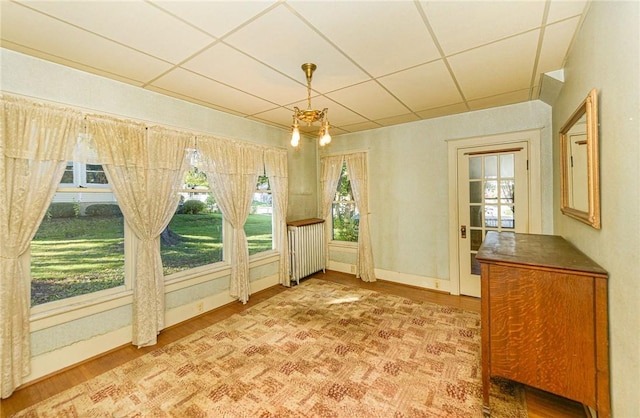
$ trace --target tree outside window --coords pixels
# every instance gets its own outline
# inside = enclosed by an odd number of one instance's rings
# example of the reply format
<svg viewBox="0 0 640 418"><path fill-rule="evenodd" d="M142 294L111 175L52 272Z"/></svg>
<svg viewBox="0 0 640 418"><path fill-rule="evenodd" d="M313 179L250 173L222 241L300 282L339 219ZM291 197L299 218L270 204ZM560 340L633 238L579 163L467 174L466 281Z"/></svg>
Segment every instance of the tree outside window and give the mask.
<svg viewBox="0 0 640 418"><path fill-rule="evenodd" d="M357 206L352 194L351 185L348 175L346 163L343 162L340 178L332 205L333 233L332 238L337 241L358 242L359 213Z"/></svg>
<svg viewBox="0 0 640 418"><path fill-rule="evenodd" d="M161 234L161 256L163 263L163 272L165 276L198 267L216 263L223 261L223 218L216 204L205 173L197 168L193 168L187 172L183 188L179 191L180 197L180 202L172 219L167 227Z"/></svg>
<svg viewBox="0 0 640 418"><path fill-rule="evenodd" d="M244 227L247 238L249 250L249 255L255 254L273 249L273 200L269 180L267 176L259 176L255 191L253 195L250 213Z"/></svg>
<svg viewBox="0 0 640 418"><path fill-rule="evenodd" d="M67 166L59 187L31 244L31 302L32 306L67 298L84 295L98 291L124 286L125 282L125 266L124 251L125 229L123 216L109 187L102 165L92 165L90 169L82 163L69 162Z"/></svg>

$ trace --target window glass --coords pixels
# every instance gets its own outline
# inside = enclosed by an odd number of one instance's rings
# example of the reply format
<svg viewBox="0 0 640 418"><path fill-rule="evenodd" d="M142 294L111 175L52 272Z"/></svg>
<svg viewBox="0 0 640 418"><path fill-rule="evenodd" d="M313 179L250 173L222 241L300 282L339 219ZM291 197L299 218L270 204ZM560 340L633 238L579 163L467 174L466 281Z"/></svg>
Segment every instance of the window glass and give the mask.
<svg viewBox="0 0 640 418"><path fill-rule="evenodd" d="M87 163L85 173L85 183L89 185L98 184L103 185L108 183L104 170L102 166L103 165L88 164Z"/></svg>
<svg viewBox="0 0 640 418"><path fill-rule="evenodd" d="M163 264L163 272L165 276L193 268L223 261L223 219L214 197L210 189L206 174L195 167L187 173L183 187L180 191L180 202L172 219L161 235L161 256Z"/></svg>
<svg viewBox="0 0 640 418"><path fill-rule="evenodd" d="M341 174L332 206L333 230L333 240L341 241L358 242L359 212L352 194L351 186L347 170L346 163L343 163Z"/></svg>
<svg viewBox="0 0 640 418"><path fill-rule="evenodd" d="M124 222L122 214L113 194L104 186L97 191L89 187L85 186L74 190L57 191L31 244L31 302L32 306L125 285L124 266ZM77 165L83 170L74 170L74 165L69 163L60 185L81 184L83 180L73 177L84 170L85 166Z"/></svg>
<svg viewBox="0 0 640 418"><path fill-rule="evenodd" d="M61 184L69 185L74 184L74 163L72 162L68 162L66 167L62 178L60 184L63 185Z"/></svg>
<svg viewBox="0 0 640 418"><path fill-rule="evenodd" d="M272 217L273 207L272 196L269 181L266 176L260 176L258 180L255 193L253 195L250 213L244 227L248 242L249 250L249 255L251 255L273 249L273 232Z"/></svg>

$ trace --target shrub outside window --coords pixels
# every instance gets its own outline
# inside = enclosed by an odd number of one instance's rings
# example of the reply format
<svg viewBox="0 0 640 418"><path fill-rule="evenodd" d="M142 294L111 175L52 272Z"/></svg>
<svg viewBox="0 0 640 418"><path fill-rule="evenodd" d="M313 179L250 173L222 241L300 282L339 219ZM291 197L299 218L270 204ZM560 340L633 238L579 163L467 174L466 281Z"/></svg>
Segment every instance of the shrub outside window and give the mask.
<svg viewBox="0 0 640 418"><path fill-rule="evenodd" d="M260 176L257 183L256 190L253 195L250 213L244 227L248 242L249 250L249 255L255 254L273 249L273 201L269 181L266 176Z"/></svg>
<svg viewBox="0 0 640 418"><path fill-rule="evenodd" d="M190 269L223 261L223 218L210 189L206 174L195 167L187 173L184 185L180 192L180 202L172 219L167 227L161 234L161 255L163 263L163 272L165 276Z"/></svg>
<svg viewBox="0 0 640 418"><path fill-rule="evenodd" d="M31 244L31 302L32 306L125 285L125 266L124 249L125 229L123 216L108 185L104 171L100 165L93 165L91 178L96 180L97 188L86 181L86 165L78 163L68 163L60 185Z"/></svg>
<svg viewBox="0 0 640 418"><path fill-rule="evenodd" d="M357 242L358 240L359 214L357 206L352 193L351 186L348 174L346 163L343 163L340 178L332 205L332 239L336 241Z"/></svg>

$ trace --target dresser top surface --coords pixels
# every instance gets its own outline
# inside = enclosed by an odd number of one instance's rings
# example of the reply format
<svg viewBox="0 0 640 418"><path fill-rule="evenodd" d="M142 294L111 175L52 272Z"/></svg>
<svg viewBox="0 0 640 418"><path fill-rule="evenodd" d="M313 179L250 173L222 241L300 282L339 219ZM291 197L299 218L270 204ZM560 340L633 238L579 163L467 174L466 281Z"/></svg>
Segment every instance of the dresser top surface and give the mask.
<svg viewBox="0 0 640 418"><path fill-rule="evenodd" d="M608 275L605 270L570 243L560 236L548 235L524 234L509 232L501 232L489 231L476 255L476 259L481 262L497 262L517 264L591 273L597 275Z"/></svg>

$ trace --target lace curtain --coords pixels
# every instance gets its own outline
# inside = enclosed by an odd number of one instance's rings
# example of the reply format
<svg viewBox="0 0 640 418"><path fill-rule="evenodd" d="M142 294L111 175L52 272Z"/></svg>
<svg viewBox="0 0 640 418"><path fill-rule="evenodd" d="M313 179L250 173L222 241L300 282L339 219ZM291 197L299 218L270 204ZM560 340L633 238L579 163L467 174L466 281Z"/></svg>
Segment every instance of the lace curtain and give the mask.
<svg viewBox="0 0 640 418"><path fill-rule="evenodd" d="M274 217L272 218L274 235L274 240L276 247L280 249L279 282L286 287L290 287L289 265L288 234L286 220L288 200L288 177L287 154L285 150L265 150L264 157L265 171L270 183L273 201Z"/></svg>
<svg viewBox="0 0 640 418"><path fill-rule="evenodd" d="M0 314L2 320L0 326L0 390L2 399L8 397L30 372L30 335L29 320L30 304L29 271L22 268L26 263L30 244L45 214L63 174L67 163L72 157L73 149L82 125L82 116L79 112L37 104L3 95L0 99L2 114L0 130Z"/></svg>
<svg viewBox="0 0 640 418"><path fill-rule="evenodd" d="M329 253L328 244L332 238L332 205L336 192L340 177L344 157L342 155L338 156L321 157L321 174L322 208L322 215L325 220L325 265L329 267Z"/></svg>
<svg viewBox="0 0 640 418"><path fill-rule="evenodd" d="M172 218L179 201L179 191L188 167L188 149L193 148L193 140L190 135L158 127L147 127L137 123L121 121L106 117L92 116L87 118L87 130L92 135L98 155L126 221L138 239L135 260L135 279L133 283L133 344L139 347L153 345L157 342L157 335L164 327L164 280L160 250L160 235Z"/></svg>
<svg viewBox="0 0 640 418"><path fill-rule="evenodd" d="M345 154L345 160L352 190L356 204L359 210L360 216L358 231L358 259L356 271L356 276L361 278L364 282L371 282L376 281L374 269L373 253L371 247L371 240L369 228L368 187L368 180L367 157L366 153Z"/></svg>
<svg viewBox="0 0 640 418"><path fill-rule="evenodd" d="M229 222L232 228L230 264L231 264L230 295L238 299L244 304L249 300L249 260L247 239L244 227L250 211L252 196L256 188L258 176L264 172L263 155L264 149L250 144L241 144L219 138L207 137L198 137L198 151L202 156L201 166L208 178L214 195L225 220Z"/></svg>

